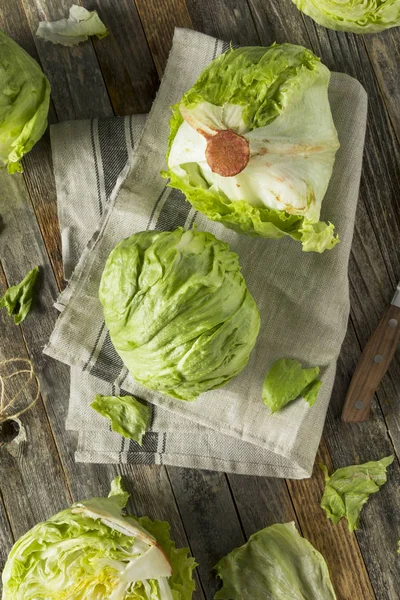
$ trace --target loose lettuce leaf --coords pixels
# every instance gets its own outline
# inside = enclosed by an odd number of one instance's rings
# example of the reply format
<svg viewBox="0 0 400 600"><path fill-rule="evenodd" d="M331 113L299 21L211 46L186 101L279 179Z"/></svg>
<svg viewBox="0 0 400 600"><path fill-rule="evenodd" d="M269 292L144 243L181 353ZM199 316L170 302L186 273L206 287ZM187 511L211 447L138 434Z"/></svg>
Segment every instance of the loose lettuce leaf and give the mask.
<svg viewBox="0 0 400 600"><path fill-rule="evenodd" d="M273 413L279 410L288 403L301 396L312 406L316 400L318 392L322 382L317 379L320 371L319 367L304 369L297 360L289 359L278 359L269 370L264 380L262 395L263 400Z"/></svg>
<svg viewBox="0 0 400 600"><path fill-rule="evenodd" d="M387 481L386 468L395 460L393 455L381 459L377 461L371 461L361 465L354 465L341 468L337 470L329 477L326 465L320 465L325 475L325 489L321 501L321 505L328 519L331 519L334 524L338 523L343 516L348 520L348 528L352 532L358 528L359 516L363 506L368 500L370 495L379 491L380 487Z"/></svg>
<svg viewBox="0 0 400 600"><path fill-rule="evenodd" d="M74 46L85 41L91 36L97 36L99 39L105 37L110 33L99 17L97 11L89 11L83 7L76 5L72 5L69 11L69 18L53 22L44 21L40 22L36 34L38 37L56 44L61 44L65 46Z"/></svg>
<svg viewBox="0 0 400 600"><path fill-rule="evenodd" d="M331 29L356 33L376 33L392 27L400 26L400 0L292 0L300 10L323 26Z"/></svg>
<svg viewBox="0 0 400 600"><path fill-rule="evenodd" d="M186 549L176 549L174 542L169 538L169 524L144 518L124 517L121 513L129 495L123 490L120 477L112 482L109 498L96 498L76 504L31 529L15 543L9 555L2 575L4 600L36 600L41 597L57 600L90 600L101 597L119 600L191 600L194 587L192 573L195 563ZM138 577L139 571L142 575L152 573L158 577ZM161 575L167 565L170 576Z"/></svg>
<svg viewBox="0 0 400 600"><path fill-rule="evenodd" d="M33 289L40 269L36 267L29 271L20 283L7 289L7 290L0 300L0 308L6 308L9 315L14 317L15 324L20 324L25 319L31 308L33 300Z"/></svg>
<svg viewBox="0 0 400 600"><path fill-rule="evenodd" d="M284 524L275 524L260 531L251 536L246 544L234 550L220 561L216 566L217 575L223 582L223 586L214 596L214 600L335 600L336 596L330 580L328 569L323 556L305 539L300 536L293 522Z"/></svg>
<svg viewBox="0 0 400 600"><path fill-rule="evenodd" d="M46 129L50 97L50 85L36 61L30 56L15 42L0 30L0 167L7 167L9 173L22 172L21 158L28 152L41 137Z"/></svg>
<svg viewBox="0 0 400 600"><path fill-rule="evenodd" d="M300 242L304 251L322 252L333 247L338 241L333 225L319 221L321 206L332 172L336 151L339 144L328 101L329 71L312 52L302 47L283 43L266 48L255 47L230 50L210 63L202 73L193 87L185 93L180 103L173 106L167 159L168 171L162 174L170 180L169 185L182 191L195 208L212 220L220 222L239 233L277 239L288 236ZM207 154L210 138L226 129L237 134L249 144L250 158L245 169L233 176L223 176L211 168Z"/></svg>
<svg viewBox="0 0 400 600"><path fill-rule="evenodd" d="M96 395L94 400L90 406L100 414L110 420L112 430L122 435L126 438L132 439L142 446L142 439L148 428L151 414L151 410L149 406L143 404L132 396L108 396Z"/></svg>
<svg viewBox="0 0 400 600"><path fill-rule="evenodd" d="M237 255L228 246L209 233L179 228L171 232L147 231L135 234L118 244L107 260L100 284L99 297L103 306L105 320L114 347L137 382L149 388L182 400L193 401L200 393L222 386L239 373L246 365L257 338L260 324L260 316L255 302L248 289L241 273Z"/></svg>

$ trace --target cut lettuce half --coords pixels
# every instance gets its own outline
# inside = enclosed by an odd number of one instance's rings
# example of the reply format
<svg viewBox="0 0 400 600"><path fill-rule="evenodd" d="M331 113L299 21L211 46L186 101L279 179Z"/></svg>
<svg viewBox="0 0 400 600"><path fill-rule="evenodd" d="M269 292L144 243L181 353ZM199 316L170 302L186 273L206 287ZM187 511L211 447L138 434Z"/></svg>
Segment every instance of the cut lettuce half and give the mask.
<svg viewBox="0 0 400 600"><path fill-rule="evenodd" d="M400 4L399 0L292 0L300 10L324 27L336 30L357 33L377 33L389 28L400 26Z"/></svg>
<svg viewBox="0 0 400 600"><path fill-rule="evenodd" d="M151 410L149 406L142 403L132 396L104 396L97 394L90 406L97 412L110 420L112 430L127 438L135 440L140 445L142 445L142 439L148 428L151 415Z"/></svg>
<svg viewBox="0 0 400 600"><path fill-rule="evenodd" d="M278 239L287 235L300 242L304 251L322 252L333 247L338 241L333 225L319 221L321 206L331 175L339 143L328 100L329 71L311 51L299 46L283 44L267 48L255 47L230 50L212 62L202 73L193 87L185 93L180 103L173 106L167 160L168 170L164 175L170 179L170 185L181 190L196 209L240 233Z"/></svg>
<svg viewBox="0 0 400 600"><path fill-rule="evenodd" d="M386 468L395 460L393 455L381 459L377 461L372 461L359 465L353 465L341 468L337 470L329 476L328 471L325 465L320 465L325 475L325 489L321 501L321 506L325 513L327 518L331 520L336 525L342 517L346 517L348 524L348 528L352 532L358 528L359 517L363 506L368 500L370 495L379 491L382 485L386 484L387 478Z"/></svg>
<svg viewBox="0 0 400 600"><path fill-rule="evenodd" d="M316 401L321 382L318 378L320 370L319 367L307 368L302 368L301 363L293 359L278 359L271 367L267 373L263 385L262 397L264 402L270 409L272 413L276 412L292 401L301 396L312 406Z"/></svg>
<svg viewBox="0 0 400 600"><path fill-rule="evenodd" d="M99 38L104 38L110 33L99 17L97 11L89 11L83 7L78 5L72 5L69 11L69 18L53 22L41 21L36 32L37 37L41 38L54 44L60 44L66 46L75 46L82 42L87 41L90 36L95 36Z"/></svg>
<svg viewBox="0 0 400 600"><path fill-rule="evenodd" d="M217 576L223 581L223 586L214 596L214 600L335 600L336 596L329 575L326 563L322 555L305 539L299 535L293 522L284 524L275 524L260 531L251 536L246 544L234 550L220 561L216 566Z"/></svg>
<svg viewBox="0 0 400 600"><path fill-rule="evenodd" d="M46 521L37 525L18 540L11 550L2 575L3 587L3 600L35 600L42 598L57 600L90 600L105 598L112 600L190 600L195 588L192 575L195 564L185 548L177 550L169 535L169 526L167 522L152 521L146 517L139 518L127 517L121 515L129 496L123 489L119 477L112 482L109 498L96 498L75 504Z"/></svg>

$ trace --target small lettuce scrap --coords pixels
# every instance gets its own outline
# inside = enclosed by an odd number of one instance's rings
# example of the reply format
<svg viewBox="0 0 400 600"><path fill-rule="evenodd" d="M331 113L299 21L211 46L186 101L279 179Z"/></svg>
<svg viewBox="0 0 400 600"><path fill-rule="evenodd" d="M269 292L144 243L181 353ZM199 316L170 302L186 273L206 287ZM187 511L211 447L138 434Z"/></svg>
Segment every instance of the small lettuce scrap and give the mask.
<svg viewBox="0 0 400 600"><path fill-rule="evenodd" d="M142 518L124 516L122 512L130 495L123 490L120 476L111 483L111 490L108 498L95 498L73 504L71 508L62 511L45 522L38 524L19 539L14 545L9 555L2 575L3 589L3 600L36 600L40 598L63 600L92 600L96 598L111 598L115 600L191 600L195 588L192 573L196 565L194 559L188 555L188 549L177 549L169 534L169 523Z"/></svg>
<svg viewBox="0 0 400 600"><path fill-rule="evenodd" d="M31 308L33 300L33 289L39 273L39 267L37 266L30 271L29 271L23 280L18 284L7 289L2 298L0 298L0 308L6 308L10 316L13 316L15 324L20 324L27 316Z"/></svg>
<svg viewBox="0 0 400 600"><path fill-rule="evenodd" d="M368 500L370 495L378 492L387 480L387 467L394 461L394 456L392 455L376 461L371 461L361 465L353 465L341 468L337 470L329 477L327 468L324 464L320 466L325 475L325 488L320 504L326 515L334 524L338 523L343 516L348 520L348 527L351 533L358 528L359 517L363 506Z"/></svg>
<svg viewBox="0 0 400 600"><path fill-rule="evenodd" d="M319 367L304 369L299 361L292 359L285 359L284 358L276 361L269 370L264 380L262 394L263 401L270 409L273 414L287 404L300 396L304 398L311 407L315 402L322 382L317 379L320 371Z"/></svg>
<svg viewBox="0 0 400 600"><path fill-rule="evenodd" d="M69 11L69 18L53 22L44 21L40 22L36 33L37 37L41 38L54 44L60 44L66 46L75 46L82 42L87 41L90 36L96 36L101 39L105 37L110 33L99 17L97 11L89 11L82 6L72 5Z"/></svg>
<svg viewBox="0 0 400 600"><path fill-rule="evenodd" d="M336 596L331 582L327 565L322 555L307 540L300 536L293 522L284 524L275 524L252 535L247 543L231 552L216 565L217 576L223 581L223 587L213 596L215 600L335 600Z"/></svg>
<svg viewBox="0 0 400 600"><path fill-rule="evenodd" d="M100 414L110 420L112 430L120 434L126 438L135 440L140 445L142 445L142 439L148 428L151 415L151 410L149 406L142 403L132 396L104 396L97 394L90 406Z"/></svg>
<svg viewBox="0 0 400 600"><path fill-rule="evenodd" d="M361 34L370 33L376 33L392 27L400 26L400 0L292 0L300 10L324 27L331 29Z"/></svg>

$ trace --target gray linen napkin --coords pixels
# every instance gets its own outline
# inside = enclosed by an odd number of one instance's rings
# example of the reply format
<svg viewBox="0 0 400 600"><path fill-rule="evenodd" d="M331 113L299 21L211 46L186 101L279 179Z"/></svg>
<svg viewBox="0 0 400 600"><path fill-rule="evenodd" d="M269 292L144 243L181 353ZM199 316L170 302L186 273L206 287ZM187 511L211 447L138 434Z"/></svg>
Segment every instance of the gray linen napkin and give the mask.
<svg viewBox="0 0 400 600"><path fill-rule="evenodd" d="M227 44L205 35L178 28L161 87L140 137L144 117L119 118L60 124L52 127L51 136L62 233L66 275L70 276L81 252L81 257L57 306L62 311L45 352L71 366L71 400L67 426L80 432L76 460L86 462L122 462L167 464L270 476L301 478L310 476L333 384L337 359L346 330L349 308L347 271L360 178L367 106L366 93L358 82L346 75L333 73L329 91L333 116L341 144L330 185L323 204L322 219L335 222L342 243L322 255L302 253L300 245L289 239L280 240L250 239L236 234L196 213L178 192L167 187L159 172L165 165L170 105L178 101L208 63L227 48ZM248 365L241 374L223 388L205 393L195 402L185 403L143 388L130 377L113 348L103 321L101 306L97 296L100 278L108 253L121 239L144 229L172 229L179 225L190 227L194 223L227 242L238 253L246 281L259 306L262 324L258 340ZM276 358L295 357L307 366L321 366L323 384L316 404L311 408L300 398L272 416L261 400L262 383L267 370ZM116 394L122 392L136 395L154 406L151 430L145 437L143 447L110 431L109 423L88 407L95 393Z"/></svg>

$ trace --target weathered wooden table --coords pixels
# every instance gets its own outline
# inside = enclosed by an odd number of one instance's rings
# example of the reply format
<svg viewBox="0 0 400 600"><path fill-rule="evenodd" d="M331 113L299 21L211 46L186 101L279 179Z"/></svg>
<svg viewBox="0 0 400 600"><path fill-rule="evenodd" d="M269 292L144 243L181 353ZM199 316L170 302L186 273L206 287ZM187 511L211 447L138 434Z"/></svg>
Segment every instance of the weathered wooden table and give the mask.
<svg viewBox="0 0 400 600"><path fill-rule="evenodd" d="M24 454L16 459L0 448L0 571L13 541L40 520L46 519L75 500L107 493L110 480L119 473L132 495L130 510L170 521L177 544L189 545L199 564L196 598L212 598L217 584L210 571L217 560L246 539L253 532L271 523L295 520L301 531L326 557L339 600L400 599L400 557L395 553L400 535L400 474L397 460L390 469L389 483L364 508L359 531L351 536L342 522L336 527L326 520L319 506L323 480L317 467L311 480L289 481L163 467L82 465L74 463L75 440L64 428L69 387L67 367L41 355L57 316L52 304L64 284L49 140L47 133L24 160L24 175L0 175L0 293L23 278L29 266L42 265L40 303L20 328L15 327L4 311L0 311L0 359L29 355L41 377L42 399L22 418L29 436ZM400 363L398 354L375 397L370 421L360 425L344 425L339 418L346 391L361 350L385 308L400 277L400 146L400 28L365 37L327 31L301 15L289 0L80 0L87 9L97 9L112 33L107 39L91 41L71 49L44 43L33 35L40 19L55 20L67 15L71 0L0 0L0 26L40 62L52 85L51 122L149 111L169 53L174 26L193 28L242 45L270 45L273 41L298 43L313 49L330 69L348 73L361 81L369 95L369 116L362 182L350 265L351 311L348 330L339 360L336 383L316 464L322 461L332 467L379 458L400 450Z"/></svg>

